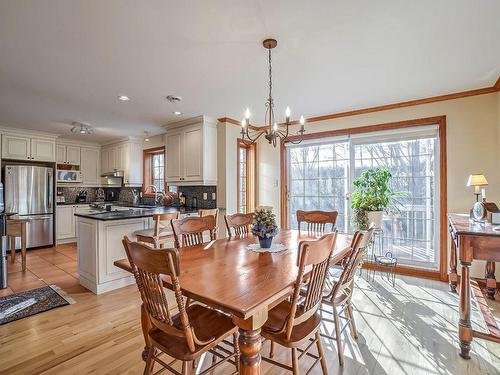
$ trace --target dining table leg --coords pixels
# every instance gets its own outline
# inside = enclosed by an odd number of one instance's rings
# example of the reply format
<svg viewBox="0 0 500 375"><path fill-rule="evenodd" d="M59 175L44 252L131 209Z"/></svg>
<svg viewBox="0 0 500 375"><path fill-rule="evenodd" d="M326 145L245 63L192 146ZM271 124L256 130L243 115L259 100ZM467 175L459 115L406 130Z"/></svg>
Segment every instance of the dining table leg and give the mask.
<svg viewBox="0 0 500 375"><path fill-rule="evenodd" d="M233 317L233 321L239 328L239 336L238 340L240 352L240 369L239 373L245 375L261 375L261 357L262 339L260 335L261 329L268 317L268 311L266 309L258 312L247 319L242 319L237 317Z"/></svg>

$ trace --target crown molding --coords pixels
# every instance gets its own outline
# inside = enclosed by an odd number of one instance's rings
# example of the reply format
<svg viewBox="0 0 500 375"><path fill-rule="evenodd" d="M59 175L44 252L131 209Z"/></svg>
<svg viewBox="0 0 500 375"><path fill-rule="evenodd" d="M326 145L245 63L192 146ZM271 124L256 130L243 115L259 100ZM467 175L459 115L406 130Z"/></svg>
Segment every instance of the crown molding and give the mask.
<svg viewBox="0 0 500 375"><path fill-rule="evenodd" d="M222 117L218 119L218 122L223 123L229 123L234 125L241 126L241 122L228 117ZM261 129L263 127L265 126L255 126L250 124L249 127L249 129L257 131Z"/></svg>
<svg viewBox="0 0 500 375"><path fill-rule="evenodd" d="M15 128L3 126L0 126L0 133L9 133L18 135L31 136L45 137L46 138L55 139L59 137L59 135L54 133L40 131L31 129Z"/></svg>
<svg viewBox="0 0 500 375"><path fill-rule="evenodd" d="M62 138L58 137L56 143L58 144L67 145L71 145L85 147L93 147L100 148L101 144L95 142L81 141L72 139Z"/></svg>
<svg viewBox="0 0 500 375"><path fill-rule="evenodd" d="M306 123L309 123L328 120L337 118L348 117L364 114L400 108L432 103L480 95L488 94L500 91L500 76L495 84L488 87L448 94L430 97L407 101L360 109L323 115L312 117L305 119ZM223 117L218 120L240 126L241 123L229 117ZM264 126L254 127L253 125L252 130L261 130ZM291 125L298 125L299 121L295 120L290 122ZM280 127L285 123L279 123Z"/></svg>
<svg viewBox="0 0 500 375"><path fill-rule="evenodd" d="M201 124L215 127L217 124L217 120L211 117L210 117L203 115L202 115L182 120L174 122L171 122L167 124L162 126L162 128L168 131L169 130L178 128L191 125Z"/></svg>
<svg viewBox="0 0 500 375"><path fill-rule="evenodd" d="M496 89L496 91L500 91L500 76L493 87Z"/></svg>

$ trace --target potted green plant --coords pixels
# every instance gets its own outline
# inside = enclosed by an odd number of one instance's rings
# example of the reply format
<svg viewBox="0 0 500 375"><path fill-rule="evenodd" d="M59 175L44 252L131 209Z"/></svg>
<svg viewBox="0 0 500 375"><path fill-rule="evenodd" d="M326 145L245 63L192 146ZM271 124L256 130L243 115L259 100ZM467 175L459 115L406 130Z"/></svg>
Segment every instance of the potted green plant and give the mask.
<svg viewBox="0 0 500 375"><path fill-rule="evenodd" d="M255 211L254 218L255 222L252 227L252 233L258 237L261 248L270 248L272 243L273 237L276 236L279 230L276 222L276 218L271 208L267 207L258 207Z"/></svg>
<svg viewBox="0 0 500 375"><path fill-rule="evenodd" d="M401 194L393 191L390 183L392 176L391 172L386 168L382 167L380 168L370 169L362 172L358 179L353 182L354 186L354 190L351 196L351 206L353 210L353 222L355 229L366 230L372 222L376 229L380 229L382 224L383 213L391 208L396 208L396 197Z"/></svg>

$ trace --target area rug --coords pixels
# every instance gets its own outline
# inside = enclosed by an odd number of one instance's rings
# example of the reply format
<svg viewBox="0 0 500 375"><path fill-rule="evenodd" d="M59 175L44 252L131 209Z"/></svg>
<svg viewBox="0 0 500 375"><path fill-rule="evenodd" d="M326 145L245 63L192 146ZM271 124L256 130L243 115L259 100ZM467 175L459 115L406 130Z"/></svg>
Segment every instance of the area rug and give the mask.
<svg viewBox="0 0 500 375"><path fill-rule="evenodd" d="M31 316L59 307L67 305L74 302L71 298L67 297L61 289L54 285L51 285L31 290L17 293L4 297L0 297L0 325Z"/></svg>

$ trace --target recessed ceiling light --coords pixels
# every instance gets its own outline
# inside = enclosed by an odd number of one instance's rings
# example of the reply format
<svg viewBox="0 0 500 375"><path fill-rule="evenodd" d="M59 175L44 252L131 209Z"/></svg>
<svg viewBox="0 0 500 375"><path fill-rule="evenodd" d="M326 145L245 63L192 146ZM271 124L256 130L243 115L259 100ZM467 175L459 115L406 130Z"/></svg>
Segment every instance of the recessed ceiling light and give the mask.
<svg viewBox="0 0 500 375"><path fill-rule="evenodd" d="M183 115L182 114L182 112L178 111L174 111L171 113L177 116Z"/></svg>
<svg viewBox="0 0 500 375"><path fill-rule="evenodd" d="M128 101L131 99L127 96L125 95L122 95L118 96L118 99L122 101Z"/></svg>

